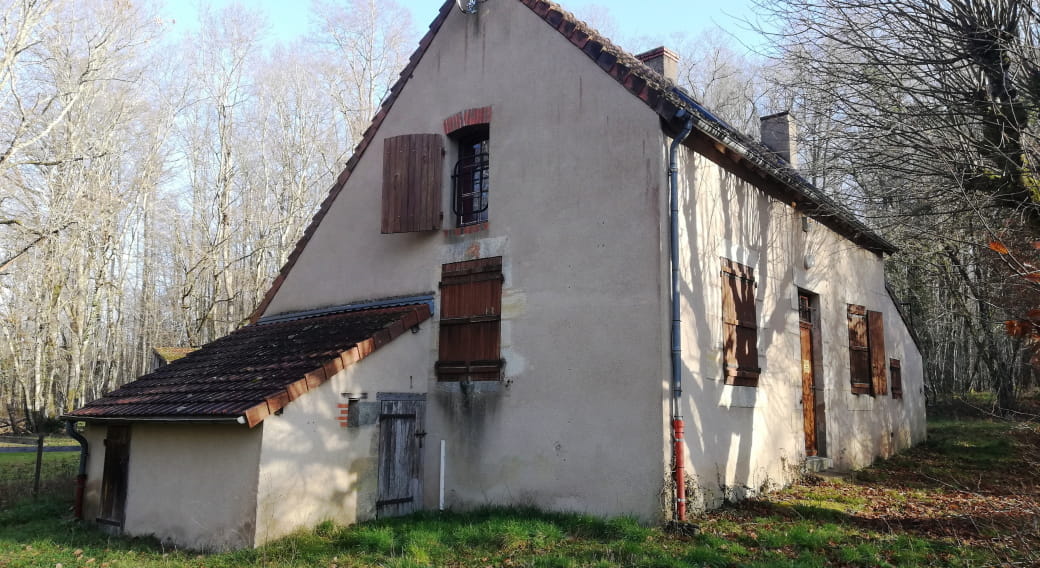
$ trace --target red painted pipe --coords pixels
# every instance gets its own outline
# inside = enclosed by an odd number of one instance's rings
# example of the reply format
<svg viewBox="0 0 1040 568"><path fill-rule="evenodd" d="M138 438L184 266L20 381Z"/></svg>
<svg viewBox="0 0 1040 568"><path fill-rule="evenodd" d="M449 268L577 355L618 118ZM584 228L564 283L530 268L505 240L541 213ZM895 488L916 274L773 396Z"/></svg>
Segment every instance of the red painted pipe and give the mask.
<svg viewBox="0 0 1040 568"><path fill-rule="evenodd" d="M673 453L675 462L674 468L676 521L686 521L685 477L684 466L684 421L679 418L672 420L674 447Z"/></svg>

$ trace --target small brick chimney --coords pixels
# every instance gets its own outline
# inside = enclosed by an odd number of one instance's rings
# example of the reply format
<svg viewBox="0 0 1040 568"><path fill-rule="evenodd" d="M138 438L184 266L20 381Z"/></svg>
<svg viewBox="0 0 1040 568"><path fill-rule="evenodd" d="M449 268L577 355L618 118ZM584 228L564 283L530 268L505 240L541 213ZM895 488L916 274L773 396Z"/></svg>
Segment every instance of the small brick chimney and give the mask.
<svg viewBox="0 0 1040 568"><path fill-rule="evenodd" d="M761 142L778 156L788 162L792 168L797 169L798 165L797 150L797 125L788 111L778 113L766 116L760 118Z"/></svg>
<svg viewBox="0 0 1040 568"><path fill-rule="evenodd" d="M662 46L636 55L635 57L660 74L672 82L677 82L678 74L678 65L679 59L678 54Z"/></svg>

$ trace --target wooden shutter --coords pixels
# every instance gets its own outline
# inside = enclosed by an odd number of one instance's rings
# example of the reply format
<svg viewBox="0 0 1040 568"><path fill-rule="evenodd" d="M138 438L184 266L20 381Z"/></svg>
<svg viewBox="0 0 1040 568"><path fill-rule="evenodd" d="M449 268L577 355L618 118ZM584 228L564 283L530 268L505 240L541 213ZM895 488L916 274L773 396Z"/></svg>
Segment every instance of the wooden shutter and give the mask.
<svg viewBox="0 0 1040 568"><path fill-rule="evenodd" d="M410 134L384 139L381 233L385 234L437 230L441 223L441 193L443 162L443 137L438 134Z"/></svg>
<svg viewBox="0 0 1040 568"><path fill-rule="evenodd" d="M103 469L100 506L98 521L106 524L118 526L123 526L127 488L130 434L130 426L109 426L104 442L105 454Z"/></svg>
<svg viewBox="0 0 1040 568"><path fill-rule="evenodd" d="M758 363L757 340L757 319L755 299L755 286L753 268L722 258L722 281L724 373L726 384L745 386L757 386L760 370Z"/></svg>
<svg viewBox="0 0 1040 568"><path fill-rule="evenodd" d="M871 366L866 309L862 306L849 304L848 309L848 319L851 385L852 393L857 394L871 394Z"/></svg>
<svg viewBox="0 0 1040 568"><path fill-rule="evenodd" d="M882 395L887 394L887 378L886 369L888 361L886 357L885 346L883 316L881 312L867 311L867 318L872 386L874 395Z"/></svg>
<svg viewBox="0 0 1040 568"><path fill-rule="evenodd" d="M440 380L496 380L501 378L500 334L502 278L502 257L484 259L447 264L442 267L439 352L437 371Z"/></svg>
<svg viewBox="0 0 1040 568"><path fill-rule="evenodd" d="M901 376L901 362L897 359L890 359L889 365L891 377L892 389L891 393L893 399L901 399L903 394Z"/></svg>

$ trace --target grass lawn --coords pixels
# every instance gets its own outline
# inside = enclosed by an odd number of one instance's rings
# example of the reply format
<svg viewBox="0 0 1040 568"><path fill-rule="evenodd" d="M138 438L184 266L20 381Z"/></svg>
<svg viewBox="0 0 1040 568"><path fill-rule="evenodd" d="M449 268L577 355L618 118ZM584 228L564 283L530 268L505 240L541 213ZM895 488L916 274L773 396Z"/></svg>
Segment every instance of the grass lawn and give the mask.
<svg viewBox="0 0 1040 568"><path fill-rule="evenodd" d="M23 453L0 453L0 484L11 482L27 478L32 479L34 473L36 458L36 452L25 452ZM51 479L69 473L74 476L79 460L80 452L44 452L42 460L41 475L42 479Z"/></svg>
<svg viewBox="0 0 1040 568"><path fill-rule="evenodd" d="M584 515L548 513L521 509L493 509L467 513L427 513L347 527L325 524L255 550L209 555L165 550L151 540L112 537L69 519L69 500L53 498L0 510L0 568L43 567L161 567L165 568L298 567L555 567L820 566L969 566L1040 565L1040 429L1007 422L972 421L932 422L929 441L911 451L846 477L808 477L803 483L760 499L708 513L693 520L701 529L696 535L673 535L626 518L606 520Z"/></svg>
<svg viewBox="0 0 1040 568"><path fill-rule="evenodd" d="M36 437L12 436L0 436L0 447L30 447L35 448L37 444ZM44 438L44 446L78 446L78 443L72 438L65 436L48 436Z"/></svg>
<svg viewBox="0 0 1040 568"><path fill-rule="evenodd" d="M36 452L25 452L23 453L0 453L0 510L13 505L31 496L35 472ZM41 467L41 493L52 493L58 491L71 494L72 481L78 469L79 452L44 452ZM0 568L4 568L3 559L0 557Z"/></svg>

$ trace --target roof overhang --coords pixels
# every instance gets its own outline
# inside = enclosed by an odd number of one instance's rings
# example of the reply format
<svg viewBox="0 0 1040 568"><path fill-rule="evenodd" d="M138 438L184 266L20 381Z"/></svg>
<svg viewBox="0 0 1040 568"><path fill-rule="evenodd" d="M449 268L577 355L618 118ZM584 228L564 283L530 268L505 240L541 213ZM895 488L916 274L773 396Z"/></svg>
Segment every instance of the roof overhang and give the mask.
<svg viewBox="0 0 1040 568"><path fill-rule="evenodd" d="M162 416L152 417L144 416L140 417L126 416L115 417L91 416L79 416L61 415L58 420L78 422L115 423L183 423L206 424L237 424L246 425L245 415L223 417L201 416Z"/></svg>
<svg viewBox="0 0 1040 568"><path fill-rule="evenodd" d="M137 379L74 411L62 415L60 419L104 423L236 423L254 427L289 404L408 331L418 331L420 324L432 316L432 295L424 294L367 301L345 306L280 315L275 321L248 325L206 345L187 356Z"/></svg>

